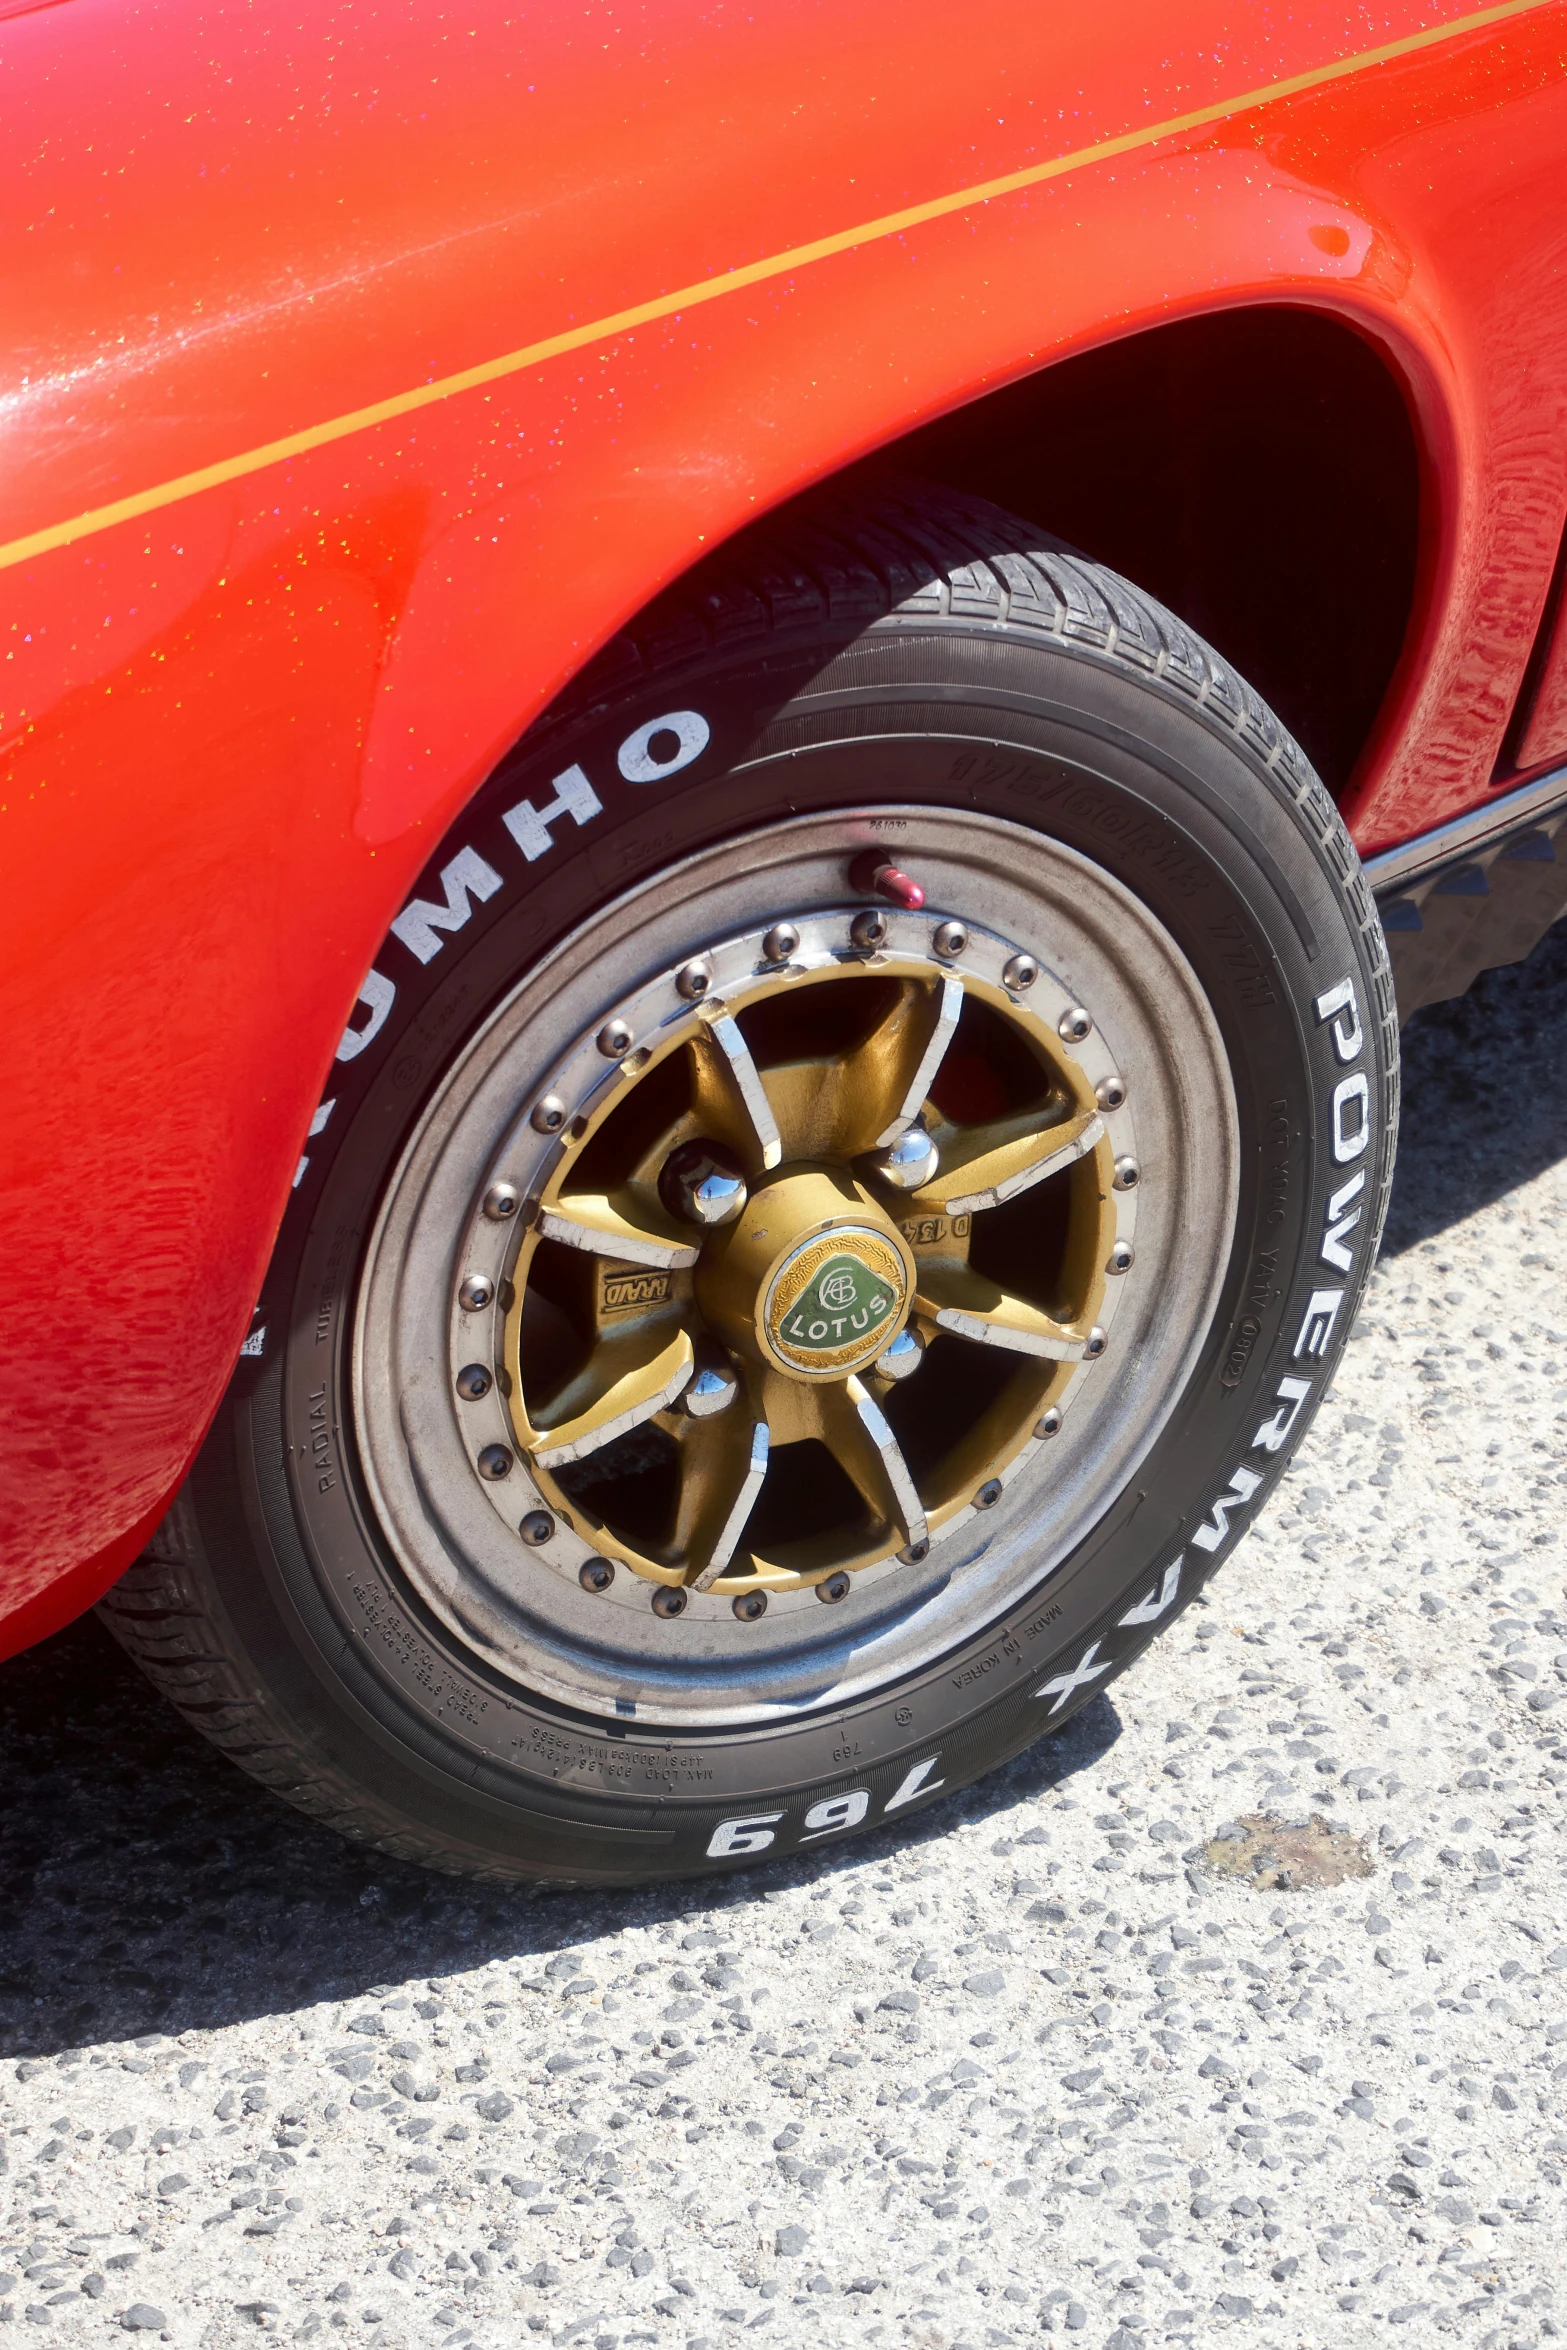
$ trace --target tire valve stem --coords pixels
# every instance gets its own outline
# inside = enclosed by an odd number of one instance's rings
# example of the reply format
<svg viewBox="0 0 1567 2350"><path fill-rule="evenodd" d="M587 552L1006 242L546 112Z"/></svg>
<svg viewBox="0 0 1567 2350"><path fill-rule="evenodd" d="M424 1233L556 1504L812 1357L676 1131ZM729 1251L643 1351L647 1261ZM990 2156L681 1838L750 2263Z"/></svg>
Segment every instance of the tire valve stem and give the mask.
<svg viewBox="0 0 1567 2350"><path fill-rule="evenodd" d="M925 892L921 885L887 858L884 852L871 849L854 858L849 871L850 886L858 894L879 896L902 910L917 911L925 905Z"/></svg>

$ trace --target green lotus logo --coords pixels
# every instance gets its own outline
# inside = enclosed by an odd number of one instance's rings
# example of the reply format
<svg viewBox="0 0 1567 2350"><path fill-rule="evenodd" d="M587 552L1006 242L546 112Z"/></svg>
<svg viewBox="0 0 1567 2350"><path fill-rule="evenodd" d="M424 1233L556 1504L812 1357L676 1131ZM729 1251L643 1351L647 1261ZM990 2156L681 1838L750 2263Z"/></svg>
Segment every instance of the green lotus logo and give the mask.
<svg viewBox="0 0 1567 2350"><path fill-rule="evenodd" d="M768 1332L775 1353L792 1367L811 1372L842 1372L872 1359L885 1346L904 1304L903 1266L895 1251L876 1235L855 1233L856 1250L844 1248L842 1234L829 1234L798 1250L776 1277L769 1301Z"/></svg>

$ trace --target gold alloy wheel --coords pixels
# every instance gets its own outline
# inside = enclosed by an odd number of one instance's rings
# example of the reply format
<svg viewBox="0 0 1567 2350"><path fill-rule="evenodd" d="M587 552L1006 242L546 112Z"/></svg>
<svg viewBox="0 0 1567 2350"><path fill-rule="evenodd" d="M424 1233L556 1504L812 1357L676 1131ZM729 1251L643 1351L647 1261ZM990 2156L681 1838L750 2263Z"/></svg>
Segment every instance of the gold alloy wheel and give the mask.
<svg viewBox="0 0 1567 2350"><path fill-rule="evenodd" d="M352 1388L356 1476L410 1599L487 1672L500 1721L520 1688L597 1716L679 1727L797 1719L903 1677L1042 1584L1129 1484L1205 1343L1229 1248L1237 1179L1235 1111L1222 1039L1190 967L1156 917L1102 867L1035 830L966 809L896 807L791 816L700 849L598 909L500 998L433 1087L379 1203L355 1293ZM929 901L924 909L856 902L855 862L888 831Z"/></svg>
<svg viewBox="0 0 1567 2350"><path fill-rule="evenodd" d="M1050 1437L1075 1367L1102 1351L1116 1277L1130 1266L1136 1164L1125 1151L1125 1086L1094 1048L1093 1019L1013 943L970 926L845 909L725 942L665 977L666 1015L649 1034L645 990L602 1022L590 1044L600 1072L585 1102L560 1080L533 1106L532 1128L558 1131L555 1159L526 1211L504 1320L505 1382L514 1442L547 1506L601 1546L599 1569L623 1567L660 1587L660 1612L679 1612L689 1591L728 1595L741 1621L759 1619L770 1595L813 1585L824 1600L846 1597L851 1575L894 1557L918 1565L936 1534L962 1513L992 1508L1023 1448Z"/></svg>

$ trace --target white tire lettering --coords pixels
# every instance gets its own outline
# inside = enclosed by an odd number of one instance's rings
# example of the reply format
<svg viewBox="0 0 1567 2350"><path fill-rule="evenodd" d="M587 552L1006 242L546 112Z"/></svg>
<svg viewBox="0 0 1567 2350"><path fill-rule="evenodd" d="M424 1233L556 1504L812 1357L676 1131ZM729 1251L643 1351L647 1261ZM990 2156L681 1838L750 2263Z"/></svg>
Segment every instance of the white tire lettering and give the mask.
<svg viewBox="0 0 1567 2350"><path fill-rule="evenodd" d="M441 869L440 879L444 892L444 904L418 898L413 899L391 923L391 932L421 964L428 964L441 950L443 942L437 932L453 932L464 927L472 916L472 900L486 901L503 887L501 876L473 849L465 848Z"/></svg>
<svg viewBox="0 0 1567 2350"><path fill-rule="evenodd" d="M539 860L554 846L550 827L569 816L580 829L601 811L601 803L581 766L575 765L554 778L554 797L539 809L525 799L504 813L502 821L529 863Z"/></svg>
<svg viewBox="0 0 1567 2350"><path fill-rule="evenodd" d="M384 1025L396 996L396 987L373 968L367 974L358 995L358 1002L369 1007L371 1017L362 1028L355 1029L351 1024L345 1031L336 1051L335 1059L345 1062L355 1059L373 1040Z"/></svg>
<svg viewBox="0 0 1567 2350"><path fill-rule="evenodd" d="M1309 1299L1298 1336L1292 1351L1295 1360L1307 1356L1319 1358L1323 1355L1331 1337L1337 1314L1345 1293L1343 1289L1314 1291Z"/></svg>
<svg viewBox="0 0 1567 2350"><path fill-rule="evenodd" d="M624 740L616 758L621 775L632 784L647 784L662 781L682 770L700 756L710 738L710 726L701 714L690 710L672 712L648 722ZM677 746L669 756L658 755L652 746L664 735L673 735Z"/></svg>
<svg viewBox="0 0 1567 2350"><path fill-rule="evenodd" d="M1311 1390L1311 1381L1294 1376L1285 1376L1279 1384L1275 1394L1281 1409L1259 1427L1252 1441L1252 1448L1277 1453L1287 1441L1304 1402Z"/></svg>
<svg viewBox="0 0 1567 2350"><path fill-rule="evenodd" d="M939 1760L938 1754L923 1760L912 1767L883 1807L885 1815L921 1797L934 1792L946 1783L943 1779L930 1780L929 1776Z"/></svg>
<svg viewBox="0 0 1567 2350"><path fill-rule="evenodd" d="M766 1814L726 1820L719 1823L712 1834L707 1850L708 1857L725 1857L760 1852L775 1842L774 1824L784 1816L780 1810Z"/></svg>
<svg viewBox="0 0 1567 2350"><path fill-rule="evenodd" d="M1362 1071L1342 1080L1335 1089L1333 1100L1332 1127L1332 1151L1335 1162L1343 1166L1365 1154L1370 1136L1369 1083ZM1355 1121L1352 1127L1347 1124L1351 1104L1355 1106Z"/></svg>
<svg viewBox="0 0 1567 2350"><path fill-rule="evenodd" d="M1054 1695L1055 1701L1050 1708L1050 1716L1057 1714L1077 1688L1084 1687L1110 1669L1109 1659L1098 1663L1099 1645L1097 1641L1091 1644L1076 1667L1047 1681L1034 1693L1037 1700Z"/></svg>
<svg viewBox="0 0 1567 2350"><path fill-rule="evenodd" d="M1353 979L1347 977L1334 987L1316 998L1314 1008L1318 1022L1333 1021L1332 1038L1337 1057L1343 1066L1353 1062L1363 1048L1364 1036Z"/></svg>
<svg viewBox="0 0 1567 2350"><path fill-rule="evenodd" d="M1211 1523L1200 1526L1193 1531L1192 1540L1198 1547L1210 1553L1216 1552L1230 1536L1230 1515L1247 1504L1262 1483L1261 1476L1241 1465L1233 1470L1228 1490L1218 1498L1213 1506Z"/></svg>
<svg viewBox="0 0 1567 2350"><path fill-rule="evenodd" d="M1145 1598L1121 1616L1118 1623L1122 1627L1134 1627L1155 1622L1172 1604L1178 1592L1183 1555L1166 1568L1161 1583L1156 1583Z"/></svg>
<svg viewBox="0 0 1567 2350"><path fill-rule="evenodd" d="M1352 1213L1346 1213L1350 1203L1361 1195L1365 1188L1366 1176L1363 1168L1331 1195L1326 1209L1325 1228L1319 1252L1320 1259L1346 1275L1352 1268L1352 1250L1346 1244L1346 1236L1360 1224L1363 1210L1357 1206Z"/></svg>
<svg viewBox="0 0 1567 2350"><path fill-rule="evenodd" d="M843 1795L813 1804L805 1816L803 1842L827 1834L844 1831L859 1824L866 1817L870 1798L868 1790L855 1790Z"/></svg>

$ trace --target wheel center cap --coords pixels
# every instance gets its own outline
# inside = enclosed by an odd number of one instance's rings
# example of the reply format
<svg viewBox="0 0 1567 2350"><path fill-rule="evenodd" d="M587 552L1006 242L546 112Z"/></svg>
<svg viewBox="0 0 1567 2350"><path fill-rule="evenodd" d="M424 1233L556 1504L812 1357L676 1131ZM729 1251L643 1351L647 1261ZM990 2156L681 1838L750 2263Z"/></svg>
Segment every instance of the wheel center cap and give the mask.
<svg viewBox="0 0 1567 2350"><path fill-rule="evenodd" d="M697 1273L697 1293L704 1313L730 1344L775 1371L800 1379L839 1379L873 1362L900 1329L912 1303L915 1268L911 1251L870 1194L843 1168L795 1164L758 1184L741 1216L704 1246Z"/></svg>
<svg viewBox="0 0 1567 2350"><path fill-rule="evenodd" d="M843 1376L879 1355L902 1320L907 1294L904 1266L898 1251L882 1234L865 1225L841 1225L797 1245L773 1274L763 1302L762 1333L767 1349L785 1366L804 1373Z"/></svg>

